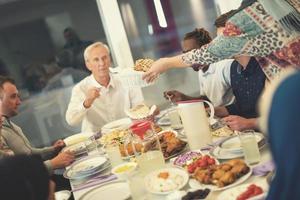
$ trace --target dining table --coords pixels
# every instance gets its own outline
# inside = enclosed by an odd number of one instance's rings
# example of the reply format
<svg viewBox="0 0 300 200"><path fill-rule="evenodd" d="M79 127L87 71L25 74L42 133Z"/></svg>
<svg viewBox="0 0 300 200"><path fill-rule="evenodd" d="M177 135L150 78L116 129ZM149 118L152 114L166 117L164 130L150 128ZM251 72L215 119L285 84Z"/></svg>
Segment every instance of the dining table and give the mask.
<svg viewBox="0 0 300 200"><path fill-rule="evenodd" d="M96 179L91 178L83 182L78 184L77 181L71 180L70 181L74 198L76 200L84 200L82 198L84 194L95 188L113 181L123 181L117 179L117 177L111 174L111 167L103 171L100 176L104 179L101 181L96 181ZM143 181L143 176L140 177L141 185L140 183L139 193L143 195L138 199L145 200L159 200L166 199L166 195L159 195L148 192L144 186ZM270 151L267 143L260 151L261 158L259 163L249 166L253 169L271 161L272 159ZM251 183L266 182L267 178L266 174L259 176L253 174L241 184L247 183ZM205 199L212 200L217 200L222 191L211 191ZM190 184L186 184L181 190L187 191L191 190ZM166 163L166 167L170 167L174 165L169 159ZM213 136L213 143L220 140L223 138ZM166 126L162 129L170 129L170 127ZM181 133L179 137L184 137ZM188 147L185 151L189 151ZM98 154L95 151L94 154ZM233 187L238 187L238 185ZM205 153L209 153L208 151Z"/></svg>

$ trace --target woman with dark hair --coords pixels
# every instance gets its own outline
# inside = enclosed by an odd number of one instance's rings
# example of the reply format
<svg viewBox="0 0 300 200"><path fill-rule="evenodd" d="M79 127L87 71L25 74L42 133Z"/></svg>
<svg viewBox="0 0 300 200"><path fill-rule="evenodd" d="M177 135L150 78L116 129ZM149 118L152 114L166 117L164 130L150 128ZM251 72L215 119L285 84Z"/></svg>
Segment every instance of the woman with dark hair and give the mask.
<svg viewBox="0 0 300 200"><path fill-rule="evenodd" d="M167 58L162 58L153 63L150 69L143 77L146 81L151 82L160 74L171 68L177 68L188 67L194 64L199 64L203 66L220 61L226 58L233 58L240 55L255 56L263 70L269 80L273 79L282 69L288 67L299 68L300 64L300 13L300 0L244 0L241 6L228 21L222 35L218 36L210 43L203 46L199 49L194 50L181 55Z"/></svg>
<svg viewBox="0 0 300 200"><path fill-rule="evenodd" d="M41 158L37 155L28 156L26 155L18 155L4 158L0 160L0 195L1 199L6 200L54 200L54 183L50 181L48 172Z"/></svg>

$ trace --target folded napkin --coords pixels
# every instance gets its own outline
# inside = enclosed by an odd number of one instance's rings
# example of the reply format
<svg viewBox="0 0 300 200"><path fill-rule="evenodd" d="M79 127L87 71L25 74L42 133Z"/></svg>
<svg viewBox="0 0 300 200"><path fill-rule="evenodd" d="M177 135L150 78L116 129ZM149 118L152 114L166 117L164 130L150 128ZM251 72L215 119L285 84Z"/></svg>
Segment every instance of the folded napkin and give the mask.
<svg viewBox="0 0 300 200"><path fill-rule="evenodd" d="M268 161L259 165L255 166L253 169L253 175L258 176L263 176L267 175L267 174L275 169L275 166L272 160L271 160L269 161Z"/></svg>
<svg viewBox="0 0 300 200"><path fill-rule="evenodd" d="M74 185L74 189L71 191L73 192L88 188L94 186L103 184L114 180L117 179L116 175L112 174L107 174L109 175L99 175L87 180L87 181L84 182L77 185Z"/></svg>

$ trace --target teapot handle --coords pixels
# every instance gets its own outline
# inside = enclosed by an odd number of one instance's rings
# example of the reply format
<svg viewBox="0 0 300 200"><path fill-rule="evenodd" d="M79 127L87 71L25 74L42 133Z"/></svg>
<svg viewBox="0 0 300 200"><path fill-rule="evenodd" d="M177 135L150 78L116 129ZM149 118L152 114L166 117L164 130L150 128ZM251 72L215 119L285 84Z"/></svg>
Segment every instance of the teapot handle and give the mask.
<svg viewBox="0 0 300 200"><path fill-rule="evenodd" d="M214 123L215 120L214 117L215 112L214 107L209 101L204 100L203 103L205 103L209 106L210 110L209 122L210 124Z"/></svg>

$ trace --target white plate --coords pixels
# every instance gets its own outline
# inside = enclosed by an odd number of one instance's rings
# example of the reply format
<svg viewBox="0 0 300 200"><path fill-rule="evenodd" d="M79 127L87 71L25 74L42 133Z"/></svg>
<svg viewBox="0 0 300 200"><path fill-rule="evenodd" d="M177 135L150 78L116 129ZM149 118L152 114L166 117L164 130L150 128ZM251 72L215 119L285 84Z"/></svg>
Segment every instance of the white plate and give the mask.
<svg viewBox="0 0 300 200"><path fill-rule="evenodd" d="M226 149L222 148L221 149L218 145L217 147L211 149L209 153L213 156L218 159L224 160L238 158L244 157L243 151L230 151ZM260 150L265 147L266 143L265 144L265 139L263 139L260 141L259 148Z"/></svg>
<svg viewBox="0 0 300 200"><path fill-rule="evenodd" d="M238 179L233 183L224 187L219 188L218 186L209 184L203 184L198 181L195 179L190 179L189 184L190 187L194 189L202 189L207 188L211 190L212 191L219 191L234 187L242 183L248 179L251 175L252 173L252 169L253 168L249 167L250 169L248 173Z"/></svg>
<svg viewBox="0 0 300 200"><path fill-rule="evenodd" d="M87 159L76 164L71 167L73 172L79 174L86 174L96 170L100 168L103 164L107 162L107 159L104 157L100 157L101 156L97 157L92 157L89 159Z"/></svg>
<svg viewBox="0 0 300 200"><path fill-rule="evenodd" d="M66 146L70 146L78 143L83 142L87 140L96 133L90 132L84 132L86 133L81 133L75 134L66 138L63 140L66 145Z"/></svg>
<svg viewBox="0 0 300 200"><path fill-rule="evenodd" d="M239 137L240 136L234 135L236 136L232 136L220 143L219 146L220 148L227 151L231 153L243 153L242 147L241 144ZM256 140L258 144L260 144L262 143L264 139L264 135L261 133L255 132L254 135L255 133Z"/></svg>
<svg viewBox="0 0 300 200"><path fill-rule="evenodd" d="M55 200L68 200L70 198L71 194L72 193L68 190L64 190L56 192L55 193Z"/></svg>
<svg viewBox="0 0 300 200"><path fill-rule="evenodd" d="M246 191L249 185L254 184L262 188L264 192L263 194L259 195L253 197L248 199L248 200L252 200L260 198L266 195L268 190L268 185L265 180L257 182L245 184L232 188L222 192L218 197L217 200L228 200L237 199L238 196L242 193Z"/></svg>
<svg viewBox="0 0 300 200"><path fill-rule="evenodd" d="M146 189L150 192L154 194L158 194L162 195L164 194L168 194L176 190L179 190L184 187L187 183L189 179L189 176L186 171L180 168L176 168L174 167L172 168L166 168L157 170L147 175L144 179ZM166 179L158 178L158 175L162 172L168 172L170 176Z"/></svg>
<svg viewBox="0 0 300 200"><path fill-rule="evenodd" d="M79 143L69 146L64 147L62 150L63 152L68 151L72 152L72 154L73 152L75 156L78 156L82 154L87 153L87 150L85 145L84 142L80 142L82 143Z"/></svg>
<svg viewBox="0 0 300 200"><path fill-rule="evenodd" d="M121 129L128 128L132 123L131 119L129 118L124 118L117 120L109 123L103 126L101 130L101 131L103 134L108 133L116 129Z"/></svg>
<svg viewBox="0 0 300 200"><path fill-rule="evenodd" d="M129 186L126 182L111 182L103 185L101 185L85 193L80 199L81 200L97 200L102 199L121 200L125 200L131 197Z"/></svg>
<svg viewBox="0 0 300 200"><path fill-rule="evenodd" d="M64 176L65 178L70 179L81 179L86 178L90 176L98 173L106 169L110 166L108 161L106 157L100 156L90 156L86 158L84 158L75 162L65 171Z"/></svg>
<svg viewBox="0 0 300 200"><path fill-rule="evenodd" d="M170 126L171 124L171 122L169 118L167 117L162 117L164 118L160 118L157 122L158 125L161 126Z"/></svg>

